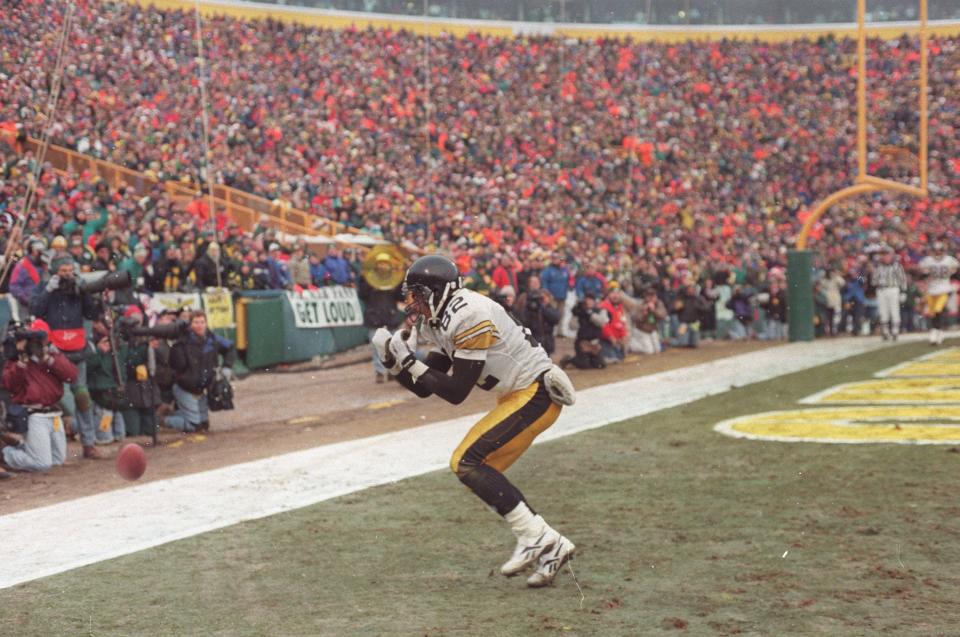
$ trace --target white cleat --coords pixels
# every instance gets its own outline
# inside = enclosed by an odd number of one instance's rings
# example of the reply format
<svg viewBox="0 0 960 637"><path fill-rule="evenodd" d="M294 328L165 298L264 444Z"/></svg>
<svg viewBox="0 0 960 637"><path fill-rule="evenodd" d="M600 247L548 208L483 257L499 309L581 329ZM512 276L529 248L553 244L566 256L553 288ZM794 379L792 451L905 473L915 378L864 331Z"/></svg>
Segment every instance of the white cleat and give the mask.
<svg viewBox="0 0 960 637"><path fill-rule="evenodd" d="M549 526L545 526L541 534L535 537L522 537L518 538L516 547L510 559L502 565L500 571L502 575L509 577L517 575L526 569L540 558L543 554L552 549L561 536Z"/></svg>
<svg viewBox="0 0 960 637"><path fill-rule="evenodd" d="M561 536L552 548L540 556L536 570L527 580L527 586L535 588L550 586L562 567L574 556L576 549L575 545L565 537Z"/></svg>

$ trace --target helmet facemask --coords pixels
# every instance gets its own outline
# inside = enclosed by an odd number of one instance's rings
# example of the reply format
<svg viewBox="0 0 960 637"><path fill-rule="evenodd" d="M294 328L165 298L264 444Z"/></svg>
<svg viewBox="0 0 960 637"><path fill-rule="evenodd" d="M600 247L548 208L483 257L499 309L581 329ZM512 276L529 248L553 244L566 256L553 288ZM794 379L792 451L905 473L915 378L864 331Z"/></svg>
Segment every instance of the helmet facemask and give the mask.
<svg viewBox="0 0 960 637"><path fill-rule="evenodd" d="M407 285L406 282L403 286L402 291L405 301L404 311L408 319L418 319L422 317L431 318L426 315L425 310L433 314L433 307L431 302L434 295L433 291L426 285L418 284Z"/></svg>
<svg viewBox="0 0 960 637"><path fill-rule="evenodd" d="M424 284L404 284L402 291L406 299L405 312L408 317L434 319L438 318L440 314L455 291L461 287L459 278L458 281L444 284L442 288L438 290ZM429 311L429 315L424 311Z"/></svg>

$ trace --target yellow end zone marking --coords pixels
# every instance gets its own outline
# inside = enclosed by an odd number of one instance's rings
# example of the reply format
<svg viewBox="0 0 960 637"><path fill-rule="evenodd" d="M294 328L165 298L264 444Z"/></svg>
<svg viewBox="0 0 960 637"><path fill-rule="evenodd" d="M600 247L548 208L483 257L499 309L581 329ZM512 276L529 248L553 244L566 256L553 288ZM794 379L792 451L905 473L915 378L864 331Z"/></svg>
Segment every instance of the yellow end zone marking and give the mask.
<svg viewBox="0 0 960 637"><path fill-rule="evenodd" d="M733 437L767 441L841 443L960 444L960 405L929 407L907 405L889 406L841 407L767 412L726 420L714 426L715 431Z"/></svg>
<svg viewBox="0 0 960 637"><path fill-rule="evenodd" d="M960 348L952 347L932 353L923 357L923 359L944 362L949 362L960 363Z"/></svg>
<svg viewBox="0 0 960 637"><path fill-rule="evenodd" d="M950 348L945 350L934 352L880 371L873 375L878 378L905 377L948 376L960 376L960 348Z"/></svg>
<svg viewBox="0 0 960 637"><path fill-rule="evenodd" d="M906 404L941 404L960 403L960 376L955 378L941 377L915 378L911 377L895 377L854 382L838 385L800 400L800 404L889 404L893 403Z"/></svg>
<svg viewBox="0 0 960 637"><path fill-rule="evenodd" d="M394 406L404 403L407 400L403 399L395 399L381 402L373 403L366 405L366 409L375 410L385 409Z"/></svg>

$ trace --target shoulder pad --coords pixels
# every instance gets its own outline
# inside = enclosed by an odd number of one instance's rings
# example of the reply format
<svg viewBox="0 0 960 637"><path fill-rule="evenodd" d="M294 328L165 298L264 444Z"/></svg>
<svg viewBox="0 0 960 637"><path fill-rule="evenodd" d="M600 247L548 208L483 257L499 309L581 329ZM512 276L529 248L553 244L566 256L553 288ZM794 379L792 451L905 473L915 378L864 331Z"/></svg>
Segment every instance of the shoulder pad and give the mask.
<svg viewBox="0 0 960 637"><path fill-rule="evenodd" d="M486 349L491 346L498 335L489 308L475 298L463 298L467 295L458 295L451 302L447 310L450 320L444 331L448 335L456 350Z"/></svg>

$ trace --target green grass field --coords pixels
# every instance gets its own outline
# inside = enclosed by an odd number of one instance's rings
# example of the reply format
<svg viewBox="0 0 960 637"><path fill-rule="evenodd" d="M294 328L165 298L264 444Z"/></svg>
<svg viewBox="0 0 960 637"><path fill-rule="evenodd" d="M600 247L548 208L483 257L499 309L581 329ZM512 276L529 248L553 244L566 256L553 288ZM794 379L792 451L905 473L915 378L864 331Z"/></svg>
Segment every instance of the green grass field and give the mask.
<svg viewBox="0 0 960 637"><path fill-rule="evenodd" d="M668 634L725 635L957 635L960 546L960 503L956 494L957 450L943 446L793 444L736 440L712 432L713 423L733 416L793 406L796 400L837 383L864 379L877 370L931 351L925 344L903 345L708 398L683 406L534 447L509 473L537 509L580 546L573 565L583 590L584 600L567 570L549 590L526 590L523 578L505 579L495 572L514 544L508 528L446 472L439 472L201 536L0 591L1 635L484 635L593 635L605 637ZM45 538L50 542L96 542L96 538Z"/></svg>

